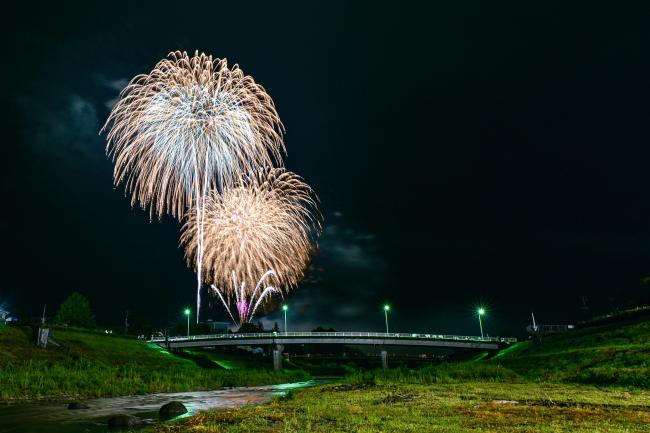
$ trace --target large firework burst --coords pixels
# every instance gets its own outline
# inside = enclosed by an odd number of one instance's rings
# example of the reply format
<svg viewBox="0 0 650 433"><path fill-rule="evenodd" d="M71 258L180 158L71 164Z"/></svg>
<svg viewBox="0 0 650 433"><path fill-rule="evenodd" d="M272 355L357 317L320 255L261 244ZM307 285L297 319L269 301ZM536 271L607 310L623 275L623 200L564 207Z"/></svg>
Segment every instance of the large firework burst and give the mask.
<svg viewBox="0 0 650 433"><path fill-rule="evenodd" d="M225 188L221 194L214 192L208 195L204 210L203 273L205 282L211 283L227 309L231 302L236 302L240 322L249 320L259 302L272 292L282 294L294 287L302 277L321 227L321 218L316 205L317 199L309 186L298 176L281 168L273 168L259 171L253 176L230 188ZM182 228L181 243L185 249L188 265L196 266L196 256L201 249L197 228L199 223L196 212L190 212ZM274 284L265 289L262 284Z"/></svg>
<svg viewBox="0 0 650 433"><path fill-rule="evenodd" d="M265 90L236 65L229 69L226 59L215 59L198 51L191 57L185 52L176 51L160 61L149 74L136 76L122 92L104 127L110 127L108 134L107 153L115 161L114 178L116 184L125 184L128 191L132 193L132 206L139 202L143 208L149 207L151 216L168 213L178 218L182 217L189 206L194 208L198 222L196 226L199 245L197 259L197 323L200 304L200 293L202 250L202 208L207 192L213 189L220 190L263 167L281 162L281 155L284 151L282 137L283 127L272 100Z"/></svg>

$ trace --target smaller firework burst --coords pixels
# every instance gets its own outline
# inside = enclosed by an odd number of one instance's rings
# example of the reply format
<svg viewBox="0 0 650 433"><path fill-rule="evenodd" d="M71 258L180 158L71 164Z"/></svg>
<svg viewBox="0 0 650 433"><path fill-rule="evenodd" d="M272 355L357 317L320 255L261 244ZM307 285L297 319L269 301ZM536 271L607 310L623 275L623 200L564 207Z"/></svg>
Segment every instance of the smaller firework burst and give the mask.
<svg viewBox="0 0 650 433"><path fill-rule="evenodd" d="M203 220L203 244L198 236L196 212L189 212L182 229L181 244L184 248L188 265L195 265L195 257L201 246L204 253L202 274L206 283L212 283L212 289L229 311L229 305L235 302L240 323L250 320L259 306L273 294L282 295L296 286L302 278L321 228L321 217L317 209L317 198L309 186L298 176L281 168L262 170L231 188L224 189L222 193L213 191L206 197Z"/></svg>

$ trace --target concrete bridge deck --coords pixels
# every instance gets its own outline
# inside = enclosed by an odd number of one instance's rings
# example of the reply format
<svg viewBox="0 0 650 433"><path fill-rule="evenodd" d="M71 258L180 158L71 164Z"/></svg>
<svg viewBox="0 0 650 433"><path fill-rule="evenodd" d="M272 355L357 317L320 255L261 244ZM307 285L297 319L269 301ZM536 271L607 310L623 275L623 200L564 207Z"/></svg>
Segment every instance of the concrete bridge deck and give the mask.
<svg viewBox="0 0 650 433"><path fill-rule="evenodd" d="M271 332L269 333L193 335L188 337L155 337L148 341L173 349L188 347L245 346L252 346L302 344L329 344L352 345L392 346L417 347L438 347L472 349L496 350L516 342L517 338L465 336L436 334L390 333L352 332Z"/></svg>

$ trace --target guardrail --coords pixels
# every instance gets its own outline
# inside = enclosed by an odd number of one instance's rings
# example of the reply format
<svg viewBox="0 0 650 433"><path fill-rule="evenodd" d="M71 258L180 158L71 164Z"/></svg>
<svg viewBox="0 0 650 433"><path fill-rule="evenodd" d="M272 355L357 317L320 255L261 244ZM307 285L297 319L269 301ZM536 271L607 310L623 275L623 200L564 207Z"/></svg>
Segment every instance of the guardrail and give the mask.
<svg viewBox="0 0 650 433"><path fill-rule="evenodd" d="M297 338L320 338L333 337L401 339L433 340L456 341L490 342L506 344L511 344L517 342L517 339L512 337L491 337L469 336L435 334L393 333L353 332L270 332L268 333L219 334L191 335L192 336L163 337L152 337L149 342L184 341L209 340L240 340L265 338L267 339L296 337Z"/></svg>

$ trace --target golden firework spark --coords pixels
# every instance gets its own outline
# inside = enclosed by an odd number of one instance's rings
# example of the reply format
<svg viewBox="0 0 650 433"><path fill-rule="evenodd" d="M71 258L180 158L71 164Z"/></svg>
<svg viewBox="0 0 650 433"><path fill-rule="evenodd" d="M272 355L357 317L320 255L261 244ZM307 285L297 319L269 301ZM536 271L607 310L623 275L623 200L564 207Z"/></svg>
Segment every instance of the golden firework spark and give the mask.
<svg viewBox="0 0 650 433"><path fill-rule="evenodd" d="M262 87L236 65L229 69L226 59L217 59L197 51L191 58L186 52L175 51L158 63L150 73L136 76L122 92L103 129L110 128L107 137L107 154L114 160L114 180L116 185L125 184L127 191L132 193L132 205L139 203L144 208L149 207L151 216L169 214L181 219L188 207L193 207L198 217L197 234L202 245L202 216L203 202L209 190L220 190L237 182L262 167L271 167L274 162L281 165L281 155L284 151L282 136L283 127L271 98ZM197 254L197 323L200 306L200 294L202 247Z"/></svg>
<svg viewBox="0 0 650 433"><path fill-rule="evenodd" d="M151 213L161 216L166 213L181 218L189 207L210 189L218 189L235 183L238 179L274 162L281 163L281 155L284 151L282 136L283 127L272 100L263 87L244 74L237 64L229 69L226 59L215 59L203 53L189 57L187 53L177 51L169 54L167 59L161 60L149 74L136 76L122 92L104 127L109 127L107 152L115 161L114 176L116 184L125 183L128 191L133 192L132 205L139 201L142 207L151 206Z"/></svg>
<svg viewBox="0 0 650 433"><path fill-rule="evenodd" d="M257 296L273 292L282 294L295 287L302 278L321 228L321 217L317 209L317 199L311 188L298 176L281 168L260 170L256 175L230 188L225 188L221 194L214 192L208 195L205 202L203 225L203 274L206 283L213 283L227 308L233 299L236 303L241 322L248 320L259 303L253 304ZM196 266L196 257L201 247L197 227L199 223L196 212L190 212L182 228L181 244L185 249L188 266ZM272 290L261 290L261 284L273 284Z"/></svg>

